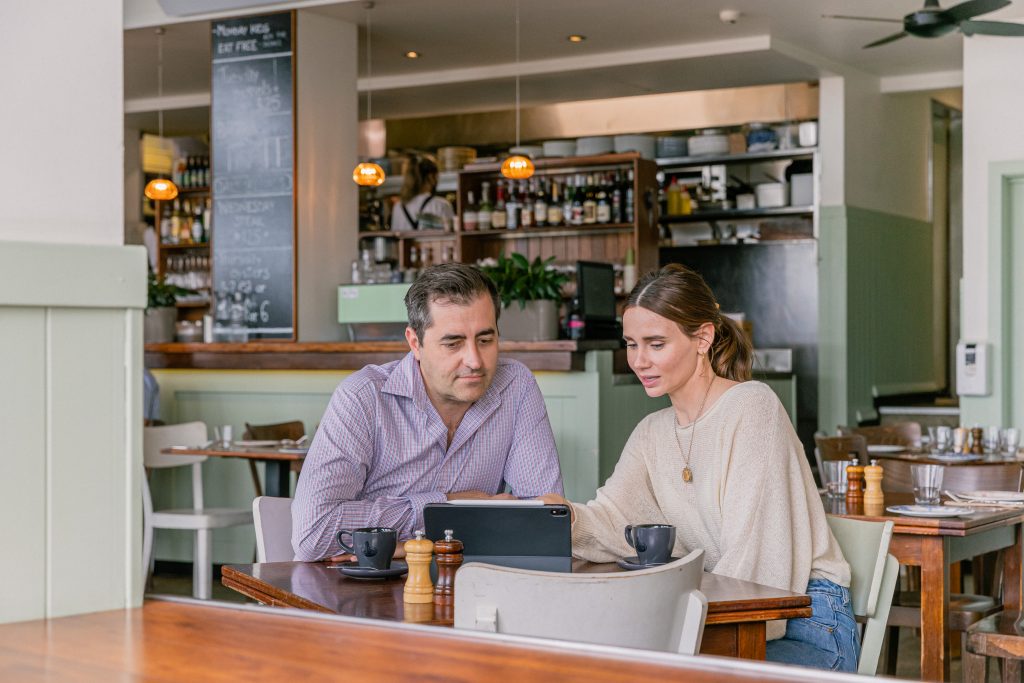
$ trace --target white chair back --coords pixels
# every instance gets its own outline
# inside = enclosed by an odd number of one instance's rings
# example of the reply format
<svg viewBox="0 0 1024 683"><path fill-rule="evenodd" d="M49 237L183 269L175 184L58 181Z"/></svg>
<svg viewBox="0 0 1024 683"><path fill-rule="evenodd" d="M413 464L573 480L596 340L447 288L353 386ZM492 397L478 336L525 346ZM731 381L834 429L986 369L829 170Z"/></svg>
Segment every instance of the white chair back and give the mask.
<svg viewBox="0 0 1024 683"><path fill-rule="evenodd" d="M877 667L899 570L898 562L888 551L893 529L893 522L872 522L828 516L828 523L851 569L851 598L854 615L865 623L861 639L861 653L858 669L859 674L875 675Z"/></svg>
<svg viewBox="0 0 1024 683"><path fill-rule="evenodd" d="M534 571L474 563L462 566L455 576L455 627L459 628L691 654L699 653L707 610L707 600L699 589L703 571L703 550L696 550L686 557L663 566L634 572L583 574Z"/></svg>
<svg viewBox="0 0 1024 683"><path fill-rule="evenodd" d="M253 516L256 533L257 562L288 562L294 560L294 553L291 543L291 498L260 496L253 500Z"/></svg>
<svg viewBox="0 0 1024 683"><path fill-rule="evenodd" d="M204 422L198 421L173 425L144 427L144 466L150 469L176 467L202 462L206 460L207 456L189 456L162 454L160 450L174 446L200 446L207 441L207 428Z"/></svg>

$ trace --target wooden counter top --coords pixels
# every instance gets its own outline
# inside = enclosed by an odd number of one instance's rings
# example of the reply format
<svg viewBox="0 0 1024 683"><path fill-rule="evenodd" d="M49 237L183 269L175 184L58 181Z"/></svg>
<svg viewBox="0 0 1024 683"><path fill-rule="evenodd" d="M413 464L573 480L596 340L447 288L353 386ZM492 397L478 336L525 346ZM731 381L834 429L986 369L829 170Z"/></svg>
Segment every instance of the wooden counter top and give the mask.
<svg viewBox="0 0 1024 683"><path fill-rule="evenodd" d="M409 351L405 341L359 342L285 342L257 341L246 343L173 343L145 345L145 364L148 368L223 369L356 370L368 364L379 364L399 359ZM587 351L603 349L618 350L620 345L617 340L584 341L558 340L545 342L501 341L499 347L502 357L518 359L532 370L551 371L580 371L584 369L584 356Z"/></svg>

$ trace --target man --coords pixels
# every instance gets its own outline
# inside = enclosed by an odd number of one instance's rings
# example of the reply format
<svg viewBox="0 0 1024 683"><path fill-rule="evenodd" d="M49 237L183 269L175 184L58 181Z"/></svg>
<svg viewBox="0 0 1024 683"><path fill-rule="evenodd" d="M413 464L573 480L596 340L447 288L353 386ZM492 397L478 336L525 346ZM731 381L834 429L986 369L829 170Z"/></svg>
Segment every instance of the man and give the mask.
<svg viewBox="0 0 1024 683"><path fill-rule="evenodd" d="M348 377L336 389L307 455L292 506L293 525L292 542L298 560L315 561L343 553L336 537L338 530L372 526L394 527L404 539L423 527L423 505L457 499L531 497L562 489L556 447L541 394L530 370L515 360L499 360L497 320L501 307L494 284L476 268L462 264L443 264L425 269L404 298L409 318L405 336L411 350L403 359L380 366L368 366ZM501 495L506 484L512 495Z"/></svg>

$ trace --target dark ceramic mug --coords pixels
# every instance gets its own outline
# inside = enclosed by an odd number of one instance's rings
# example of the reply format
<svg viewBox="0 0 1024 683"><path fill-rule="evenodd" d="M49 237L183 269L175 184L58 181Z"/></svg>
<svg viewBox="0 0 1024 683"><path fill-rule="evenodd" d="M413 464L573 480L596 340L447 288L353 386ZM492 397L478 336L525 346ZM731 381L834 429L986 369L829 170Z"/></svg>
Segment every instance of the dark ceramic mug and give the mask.
<svg viewBox="0 0 1024 683"><path fill-rule="evenodd" d="M655 565L667 563L671 558L671 553L674 546L676 534L676 529L673 525L659 524L642 524L640 525L626 525L625 530L625 537L629 545L637 551L638 563L642 565Z"/></svg>
<svg viewBox="0 0 1024 683"><path fill-rule="evenodd" d="M359 566L382 570L390 568L391 563L397 544L397 530L387 527L368 527L351 530L343 529L337 533L338 544L348 553L356 556ZM342 537L347 534L351 537L351 544L346 544Z"/></svg>

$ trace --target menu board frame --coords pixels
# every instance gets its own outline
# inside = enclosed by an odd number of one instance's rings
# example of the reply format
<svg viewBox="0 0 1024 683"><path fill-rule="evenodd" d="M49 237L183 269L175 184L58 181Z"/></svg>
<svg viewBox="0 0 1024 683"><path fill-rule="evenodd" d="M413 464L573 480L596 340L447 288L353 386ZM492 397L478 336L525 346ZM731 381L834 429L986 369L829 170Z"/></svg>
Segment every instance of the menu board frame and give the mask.
<svg viewBox="0 0 1024 683"><path fill-rule="evenodd" d="M298 224L296 187L297 167L297 123L296 14L294 10L244 17L228 18L211 22L211 147L212 181L210 189L214 215L211 248L214 294L221 279L217 268L225 256L224 231L218 228L217 213L219 188L217 175L218 155L226 152L217 145L217 128L214 122L218 96L224 96L224 92L218 93L217 64L250 60L287 58L290 70L290 121L288 125L291 137L290 192L287 210L291 220L290 243L290 311L288 327L260 325L261 307L248 312L247 338L255 337L261 341L293 342L297 340L298 284ZM251 42L253 33L236 33L241 54L232 54L233 48L218 53L218 27L237 26L244 23L251 27L265 23L278 23L286 16L289 29L287 50L266 54ZM221 247L218 260L218 234ZM270 288L275 281L267 277Z"/></svg>

